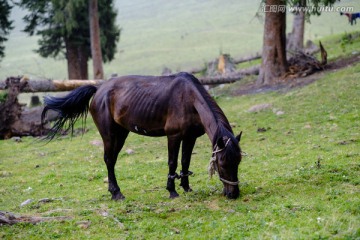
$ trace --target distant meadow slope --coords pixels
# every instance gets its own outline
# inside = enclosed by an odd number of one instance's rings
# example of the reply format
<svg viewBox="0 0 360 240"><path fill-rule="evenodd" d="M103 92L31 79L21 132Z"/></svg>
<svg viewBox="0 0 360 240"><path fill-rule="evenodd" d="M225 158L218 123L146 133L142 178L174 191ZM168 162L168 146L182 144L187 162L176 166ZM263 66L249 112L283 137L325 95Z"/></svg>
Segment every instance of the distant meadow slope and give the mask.
<svg viewBox="0 0 360 240"><path fill-rule="evenodd" d="M212 0L203 1L197 0L176 1L158 0L151 1L141 0L119 0L114 3L118 11L118 22L122 29L115 60L104 66L107 77L114 73L121 75L130 74L160 74L165 66L175 71L182 71L200 66L216 57L221 53L228 53L235 57L247 55L260 51L262 46L263 20L255 17L260 5L260 1L246 0L228 0L224 1ZM15 28L6 44L6 56L0 63L0 79L4 79L9 76L20 75L26 75L32 77L67 79L67 69L66 62L62 57L56 60L42 58L33 51L37 46L37 37L30 37L21 31L24 25L21 19L24 15L24 11L17 8L12 12L12 18L15 22ZM319 17L311 16L311 23L307 23L305 37L314 40L327 35L354 31L360 29L360 19L358 24L351 26L345 16L340 16L339 12L325 12ZM353 6L356 13L360 11L360 0L343 0L336 6ZM288 14L288 21L287 30L291 31L292 14ZM92 77L91 63L89 63L90 75Z"/></svg>

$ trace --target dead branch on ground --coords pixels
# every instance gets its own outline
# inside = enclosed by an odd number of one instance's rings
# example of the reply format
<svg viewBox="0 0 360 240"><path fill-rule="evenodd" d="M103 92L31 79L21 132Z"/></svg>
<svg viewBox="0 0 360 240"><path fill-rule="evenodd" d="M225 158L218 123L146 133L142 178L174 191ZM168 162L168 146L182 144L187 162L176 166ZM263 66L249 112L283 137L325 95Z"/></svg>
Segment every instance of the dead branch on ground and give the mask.
<svg viewBox="0 0 360 240"><path fill-rule="evenodd" d="M63 221L71 219L71 217L65 216L48 217L28 216L19 216L16 214L10 212L0 211L0 225L11 225L19 223L27 223L36 224L41 222L54 221Z"/></svg>
<svg viewBox="0 0 360 240"><path fill-rule="evenodd" d="M302 51L289 52L293 56L288 60L289 70L285 75L284 78L291 78L304 77L324 69L324 67L327 63L327 53L320 41L321 62L313 56Z"/></svg>

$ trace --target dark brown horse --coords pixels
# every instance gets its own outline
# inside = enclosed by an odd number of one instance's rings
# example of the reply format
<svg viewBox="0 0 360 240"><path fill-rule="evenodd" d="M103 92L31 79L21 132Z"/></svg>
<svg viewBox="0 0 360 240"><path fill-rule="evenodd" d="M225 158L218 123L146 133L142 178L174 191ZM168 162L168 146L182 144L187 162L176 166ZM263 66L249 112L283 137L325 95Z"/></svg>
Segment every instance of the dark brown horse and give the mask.
<svg viewBox="0 0 360 240"><path fill-rule="evenodd" d="M195 77L186 73L180 73L175 75L159 77L147 76L129 76L113 78L99 86L90 85L77 88L64 97L45 97L45 109L42 114L42 122L44 122L47 110L54 110L60 114L52 129L51 140L66 125L68 130L73 128L75 121L86 116L89 106L90 99L94 95L90 105L90 111L104 143L104 160L108 169L109 190L112 195L112 199L117 200L124 198L117 183L114 170L118 155L130 131L139 134L147 136L168 136L168 160L169 172L167 182L167 189L170 193L171 198L179 196L175 188L174 179L181 179L181 185L186 192L191 191L189 184L188 176L192 174L189 170L191 155L196 139L206 132L213 144L213 156L212 167L218 172L220 179L224 185L224 194L229 198L235 198L239 196L238 166L241 160L241 151L239 145L241 134L235 137L228 121L223 112ZM182 169L179 175L176 173L178 156L181 143L182 143L182 156L181 161Z"/></svg>

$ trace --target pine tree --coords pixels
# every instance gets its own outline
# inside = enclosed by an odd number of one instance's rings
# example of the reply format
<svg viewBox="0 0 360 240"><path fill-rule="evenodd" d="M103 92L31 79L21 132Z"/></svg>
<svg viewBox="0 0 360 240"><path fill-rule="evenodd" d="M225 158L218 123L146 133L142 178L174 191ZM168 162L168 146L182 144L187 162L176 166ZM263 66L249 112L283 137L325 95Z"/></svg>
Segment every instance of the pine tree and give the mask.
<svg viewBox="0 0 360 240"><path fill-rule="evenodd" d="M89 27L88 4L88 0L21 0L19 5L30 12L24 18L26 25L24 31L32 35L38 35L41 37L39 41L39 48L35 51L43 57L51 57L53 58L66 57L68 65L68 75L69 79L88 79L88 61L91 57L90 31ZM101 0L98 5L101 44L103 61L106 62L113 60L116 50L116 45L119 40L121 30L116 24L116 13L113 6L113 0Z"/></svg>
<svg viewBox="0 0 360 240"><path fill-rule="evenodd" d="M6 36L8 35L11 29L13 29L12 23L14 22L12 21L10 21L9 18L12 7L8 2L7 0L0 0L0 61L5 55L5 49L4 42L8 40Z"/></svg>

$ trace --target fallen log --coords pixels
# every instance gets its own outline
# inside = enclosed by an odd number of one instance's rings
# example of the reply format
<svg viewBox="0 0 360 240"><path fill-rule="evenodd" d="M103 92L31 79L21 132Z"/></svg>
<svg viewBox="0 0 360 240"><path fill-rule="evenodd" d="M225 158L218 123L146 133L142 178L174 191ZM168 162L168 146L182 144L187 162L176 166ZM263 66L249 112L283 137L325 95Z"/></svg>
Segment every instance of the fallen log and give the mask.
<svg viewBox="0 0 360 240"><path fill-rule="evenodd" d="M231 83L241 80L244 76L249 75L255 75L259 74L260 65L255 66L236 71L230 74L224 75L211 76L203 77L199 77L199 81L204 85L213 85Z"/></svg>
<svg viewBox="0 0 360 240"><path fill-rule="evenodd" d="M224 76L206 77L200 77L199 80L203 85L215 85L227 83L232 83L241 79L242 78L242 74L234 74L230 76Z"/></svg>
<svg viewBox="0 0 360 240"><path fill-rule="evenodd" d="M245 68L239 71L241 74L246 75L257 75L259 74L260 66L261 65L257 65L247 68Z"/></svg>
<svg viewBox="0 0 360 240"><path fill-rule="evenodd" d="M52 221L63 221L71 219L71 217L65 216L48 217L28 216L19 216L13 213L9 212L0 211L0 226L3 225L11 225L19 223L27 223L36 224L41 222Z"/></svg>
<svg viewBox="0 0 360 240"><path fill-rule="evenodd" d="M233 61L234 64L238 64L255 60L260 59L261 59L261 54L259 53L254 54L256 55L252 55L238 58L234 58ZM194 68L187 71L192 74L196 74L201 73L206 71L207 67L207 64L206 66Z"/></svg>
<svg viewBox="0 0 360 240"><path fill-rule="evenodd" d="M197 74L205 71L206 69L206 67L196 67L198 68L193 68L189 70L188 69L188 73L195 74Z"/></svg>
<svg viewBox="0 0 360 240"><path fill-rule="evenodd" d="M260 53L256 53L255 55L238 58L235 58L234 61L235 64L238 64L251 61L259 59L261 59L261 57L262 57Z"/></svg>
<svg viewBox="0 0 360 240"><path fill-rule="evenodd" d="M21 90L22 93L27 92L56 92L69 91L81 86L86 85L96 85L105 82L105 80L52 80L48 79L40 80L30 80L26 78L21 78L20 82L24 85ZM5 80L5 82L0 82L0 90L3 90L8 88L8 84Z"/></svg>
<svg viewBox="0 0 360 240"><path fill-rule="evenodd" d="M0 90L10 89L10 85L14 84L14 80L18 82L16 83L22 86L18 93L35 92L57 92L70 91L81 86L86 85L99 85L105 82L107 80L52 80L48 79L38 80L30 80L26 78L16 77L18 78L12 77L4 81L0 81ZM226 83L230 83L241 79L245 75L257 75L259 71L259 66L257 65L252 67L246 68L229 74L216 76L204 77L199 78L200 82L205 85L213 85Z"/></svg>

